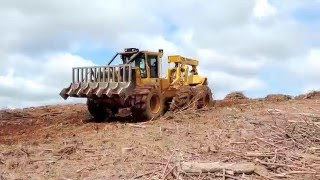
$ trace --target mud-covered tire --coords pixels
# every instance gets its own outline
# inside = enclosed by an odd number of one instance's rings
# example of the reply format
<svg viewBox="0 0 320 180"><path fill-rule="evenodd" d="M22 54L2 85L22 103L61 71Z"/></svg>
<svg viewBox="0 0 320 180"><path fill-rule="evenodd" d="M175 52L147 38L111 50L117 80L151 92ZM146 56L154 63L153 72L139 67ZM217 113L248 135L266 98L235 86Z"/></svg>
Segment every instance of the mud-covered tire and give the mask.
<svg viewBox="0 0 320 180"><path fill-rule="evenodd" d="M142 120L141 121L154 119L162 115L163 115L165 107L164 99L162 94L159 89L152 88L148 94L143 95L140 102L136 104L135 105L132 109L132 113L134 117L138 120Z"/></svg>
<svg viewBox="0 0 320 180"><path fill-rule="evenodd" d="M186 106L190 105L191 101L193 97L193 90L191 86L182 86L177 92L175 96L172 101L172 102L170 106L170 110L173 111L185 108Z"/></svg>
<svg viewBox="0 0 320 180"><path fill-rule="evenodd" d="M170 111L171 103L173 98L168 98L170 99L166 99L164 103L164 113L167 113L165 112Z"/></svg>
<svg viewBox="0 0 320 180"><path fill-rule="evenodd" d="M87 106L88 110L93 117L96 122L102 122L106 120L110 115L110 110L108 110L108 109L104 103L95 101L96 100L91 99L87 99Z"/></svg>
<svg viewBox="0 0 320 180"><path fill-rule="evenodd" d="M108 106L107 104L106 108L107 106L107 110L108 110L110 115L113 116L117 115L119 111L119 108L115 106Z"/></svg>
<svg viewBox="0 0 320 180"><path fill-rule="evenodd" d="M212 106L213 105L213 101L211 89L206 85L199 85L195 87L193 91L194 91L194 100L196 103L196 107L199 109L206 107Z"/></svg>

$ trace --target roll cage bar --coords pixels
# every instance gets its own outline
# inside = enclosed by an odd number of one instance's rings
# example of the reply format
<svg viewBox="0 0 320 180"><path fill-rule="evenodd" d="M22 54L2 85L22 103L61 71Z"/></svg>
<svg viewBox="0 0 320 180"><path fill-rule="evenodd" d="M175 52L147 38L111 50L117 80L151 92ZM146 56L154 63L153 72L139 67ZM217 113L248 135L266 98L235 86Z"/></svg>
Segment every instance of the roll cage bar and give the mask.
<svg viewBox="0 0 320 180"><path fill-rule="evenodd" d="M122 53L116 53L110 61L109 60L108 66L112 64L111 63L115 60L118 55L123 55L121 56L128 55L126 56L130 57L128 61L126 61L126 63L122 57L121 58L123 62L123 64L129 64L134 61L136 57L142 53L143 52L137 51L139 52L131 52L133 53L129 52L131 53L126 52Z"/></svg>

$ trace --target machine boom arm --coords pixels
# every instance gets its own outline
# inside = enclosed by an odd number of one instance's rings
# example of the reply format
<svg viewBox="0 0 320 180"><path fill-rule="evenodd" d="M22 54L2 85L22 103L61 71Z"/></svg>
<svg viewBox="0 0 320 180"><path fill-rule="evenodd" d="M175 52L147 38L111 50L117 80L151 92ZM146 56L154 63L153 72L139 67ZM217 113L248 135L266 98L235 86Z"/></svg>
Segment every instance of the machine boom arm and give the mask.
<svg viewBox="0 0 320 180"><path fill-rule="evenodd" d="M183 57L179 55L175 55L173 56L168 56L168 61L169 63L173 62L174 63L178 63L186 65L194 66L198 66L199 63L198 60L187 58Z"/></svg>

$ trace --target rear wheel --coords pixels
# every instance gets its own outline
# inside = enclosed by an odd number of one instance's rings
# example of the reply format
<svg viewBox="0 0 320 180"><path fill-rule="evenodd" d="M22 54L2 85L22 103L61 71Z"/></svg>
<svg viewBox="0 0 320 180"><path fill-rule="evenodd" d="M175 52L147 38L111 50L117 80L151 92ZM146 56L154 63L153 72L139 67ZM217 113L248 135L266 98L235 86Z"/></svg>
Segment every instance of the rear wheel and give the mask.
<svg viewBox="0 0 320 180"><path fill-rule="evenodd" d="M193 97L193 91L191 86L182 86L177 92L175 96L172 101L170 108L170 110L174 111L177 110L181 109L186 108L191 105L192 102L191 101Z"/></svg>
<svg viewBox="0 0 320 180"><path fill-rule="evenodd" d="M104 121L105 120L110 116L110 111L103 102L99 102L95 100L91 99L87 99L87 104L88 110L92 116L93 116L95 121L100 122Z"/></svg>
<svg viewBox="0 0 320 180"><path fill-rule="evenodd" d="M201 108L211 106L213 102L212 97L212 93L209 87L205 85L199 85L194 88L195 96L196 97L194 97L197 104L197 108Z"/></svg>

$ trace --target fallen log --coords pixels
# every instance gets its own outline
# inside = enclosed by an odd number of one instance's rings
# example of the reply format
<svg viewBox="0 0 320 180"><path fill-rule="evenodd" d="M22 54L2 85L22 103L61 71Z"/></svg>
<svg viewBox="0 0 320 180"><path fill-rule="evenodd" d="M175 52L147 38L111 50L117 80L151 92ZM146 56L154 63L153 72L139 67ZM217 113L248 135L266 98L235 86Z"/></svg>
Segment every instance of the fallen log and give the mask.
<svg viewBox="0 0 320 180"><path fill-rule="evenodd" d="M250 174L254 173L255 169L255 165L256 164L247 162L237 163L233 163L213 162L207 163L191 162L182 162L181 165L181 171L185 172L186 173L209 173L219 172L225 170L231 171L235 173L236 174L242 174L242 173L246 174Z"/></svg>

